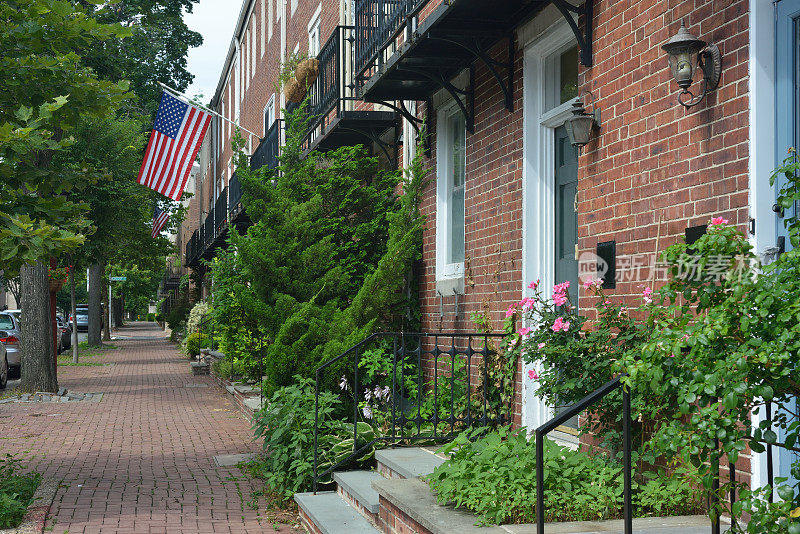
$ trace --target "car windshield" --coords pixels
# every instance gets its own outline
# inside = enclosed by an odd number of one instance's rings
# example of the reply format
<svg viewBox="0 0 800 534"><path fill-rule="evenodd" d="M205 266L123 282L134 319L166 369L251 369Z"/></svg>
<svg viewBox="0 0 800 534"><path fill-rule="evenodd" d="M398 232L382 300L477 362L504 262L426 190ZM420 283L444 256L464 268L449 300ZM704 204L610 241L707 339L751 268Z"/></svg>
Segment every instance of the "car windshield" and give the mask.
<svg viewBox="0 0 800 534"><path fill-rule="evenodd" d="M11 316L6 314L0 314L0 329L5 330L14 330L14 324L13 320Z"/></svg>

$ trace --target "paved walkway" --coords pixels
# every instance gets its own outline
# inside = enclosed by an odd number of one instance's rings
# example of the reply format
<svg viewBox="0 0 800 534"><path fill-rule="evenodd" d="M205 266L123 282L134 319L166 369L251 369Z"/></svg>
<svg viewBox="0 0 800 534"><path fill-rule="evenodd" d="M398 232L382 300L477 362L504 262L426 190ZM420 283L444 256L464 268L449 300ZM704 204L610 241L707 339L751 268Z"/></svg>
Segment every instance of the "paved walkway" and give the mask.
<svg viewBox="0 0 800 534"><path fill-rule="evenodd" d="M114 342L120 349L108 351L92 360L109 365L77 367L59 366L59 384L69 390L104 393L102 402L11 404L0 405L0 455L8 452L29 458L31 463L43 476L61 481L48 524L56 534L101 533L212 533L293 532L287 525L276 530L264 511L264 498L259 507L254 502L263 488L259 482L248 479L236 467L216 467L214 455L256 452L261 447L253 440L249 425L210 377L192 376L186 359L153 323L136 323L119 331L119 335L129 339Z"/></svg>

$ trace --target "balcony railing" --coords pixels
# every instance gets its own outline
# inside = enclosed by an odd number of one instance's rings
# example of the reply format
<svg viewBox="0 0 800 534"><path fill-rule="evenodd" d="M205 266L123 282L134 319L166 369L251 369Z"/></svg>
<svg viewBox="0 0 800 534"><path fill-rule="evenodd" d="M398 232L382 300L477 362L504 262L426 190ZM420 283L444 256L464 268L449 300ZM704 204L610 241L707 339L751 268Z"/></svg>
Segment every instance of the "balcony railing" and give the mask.
<svg viewBox="0 0 800 534"><path fill-rule="evenodd" d="M377 62L379 66L383 59L383 52L390 43L396 39L404 27L404 23L411 20L419 10L429 0L355 0L354 12L355 16L355 43L354 60L356 77L361 77Z"/></svg>
<svg viewBox="0 0 800 534"><path fill-rule="evenodd" d="M232 216L240 211L240 204L242 195L241 186L237 173L234 172L230 180L228 188L228 211Z"/></svg>
<svg viewBox="0 0 800 534"><path fill-rule="evenodd" d="M275 121L270 128L250 158L250 164L251 170L256 170L264 166L274 170L278 165L278 158L280 142L280 132L282 125L282 121Z"/></svg>
<svg viewBox="0 0 800 534"><path fill-rule="evenodd" d="M320 125L324 127L331 112L336 110L336 116L340 115L346 100L354 100L352 76L348 75L347 64L351 56L353 37L355 27L349 26L337 26L331 36L322 48L317 57L319 64L319 75L309 90L309 112L310 116L309 131L313 133Z"/></svg>
<svg viewBox="0 0 800 534"><path fill-rule="evenodd" d="M215 237L215 233L213 211L207 215L203 225L204 231L203 252L209 248Z"/></svg>
<svg viewBox="0 0 800 534"><path fill-rule="evenodd" d="M220 193L215 203L213 212L215 229L215 235L218 236L224 231L227 225L228 201L228 187L225 187Z"/></svg>

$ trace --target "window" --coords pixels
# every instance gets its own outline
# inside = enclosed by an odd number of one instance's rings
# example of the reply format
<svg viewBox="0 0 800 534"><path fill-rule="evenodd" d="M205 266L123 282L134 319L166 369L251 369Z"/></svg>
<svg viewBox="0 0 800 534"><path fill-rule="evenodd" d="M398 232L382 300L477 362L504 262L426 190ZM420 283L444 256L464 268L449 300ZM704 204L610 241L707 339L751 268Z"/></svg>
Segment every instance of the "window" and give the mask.
<svg viewBox="0 0 800 534"><path fill-rule="evenodd" d="M291 16L293 16L294 15L298 5L298 0L291 0Z"/></svg>
<svg viewBox="0 0 800 534"><path fill-rule="evenodd" d="M267 104L264 110L264 136L265 136L273 124L275 120L275 95L273 94Z"/></svg>
<svg viewBox="0 0 800 534"><path fill-rule="evenodd" d="M577 46L573 45L548 57L545 61L546 76L545 93L546 109L549 110L567 102L578 96L578 68L579 56Z"/></svg>
<svg viewBox="0 0 800 534"><path fill-rule="evenodd" d="M439 112L437 120L437 164L438 168L437 189L437 279L455 278L463 276L465 249L465 191L466 169L466 127L465 118L458 108L451 107Z"/></svg>
<svg viewBox="0 0 800 534"><path fill-rule="evenodd" d="M321 8L321 4L311 18L308 27L309 57L315 57L319 54L320 48L320 30Z"/></svg>

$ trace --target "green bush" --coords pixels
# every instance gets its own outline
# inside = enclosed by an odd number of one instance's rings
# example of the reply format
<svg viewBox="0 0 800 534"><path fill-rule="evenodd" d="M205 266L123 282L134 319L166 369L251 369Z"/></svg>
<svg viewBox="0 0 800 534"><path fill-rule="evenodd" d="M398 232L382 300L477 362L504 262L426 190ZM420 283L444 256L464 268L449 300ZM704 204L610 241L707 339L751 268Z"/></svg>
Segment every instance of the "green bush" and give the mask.
<svg viewBox="0 0 800 534"><path fill-rule="evenodd" d="M41 478L38 473L22 474L20 463L9 454L0 459L0 529L9 529L18 526L24 517Z"/></svg>
<svg viewBox="0 0 800 534"><path fill-rule="evenodd" d="M417 306L412 297L415 285L412 264L420 257L423 218L418 209L426 174L418 157L411 173L405 179L396 171L382 171L378 158L371 157L363 146L345 147L323 154L315 151L303 154L304 118L296 113L291 115L288 139L280 158L280 168L250 173L244 164L240 176L245 207L253 223L244 236L231 231L229 250L220 252L212 264L214 318L220 333L221 351L246 360L249 376L259 379L259 360L264 361L265 391L269 394L294 382L294 375L311 377L316 368L378 330L413 329L418 320ZM345 364L335 364L321 385L331 390L345 371ZM396 194L402 184L403 195Z"/></svg>
<svg viewBox="0 0 800 534"><path fill-rule="evenodd" d="M201 333L195 332L188 335L184 341L184 349L187 356L194 357L199 356L201 349L209 348L211 344L211 340L208 335L203 335L201 340Z"/></svg>
<svg viewBox="0 0 800 534"><path fill-rule="evenodd" d="M147 321L152 322L154 322L156 319L156 314L152 313L148 313L147 316Z"/></svg>
<svg viewBox="0 0 800 534"><path fill-rule="evenodd" d="M535 522L536 488L536 457L534 444L527 441L524 427L513 432L507 426L481 437L485 429L464 433L441 450L452 455L450 459L435 469L428 480L440 503L466 508L479 515L484 523L491 524ZM547 521L578 521L611 519L622 517L622 464L603 455L571 450L546 439L544 444L545 500L545 517ZM670 474L649 472L640 478L641 483L634 483L634 512L637 517L695 513L701 510L700 494L693 489L692 480L683 469Z"/></svg>

